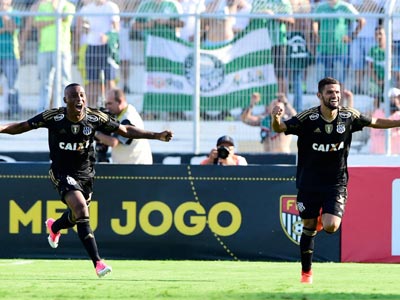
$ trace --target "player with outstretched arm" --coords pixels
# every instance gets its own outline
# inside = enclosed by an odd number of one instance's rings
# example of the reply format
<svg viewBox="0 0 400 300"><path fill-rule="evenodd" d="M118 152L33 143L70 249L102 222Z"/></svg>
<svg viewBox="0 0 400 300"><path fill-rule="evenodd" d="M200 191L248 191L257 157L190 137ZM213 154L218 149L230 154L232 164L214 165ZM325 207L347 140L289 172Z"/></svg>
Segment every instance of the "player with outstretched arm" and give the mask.
<svg viewBox="0 0 400 300"><path fill-rule="evenodd" d="M313 279L311 270L314 247L314 240L317 232L323 229L328 233L334 233L339 229L343 215L347 199L348 170L347 161L352 139L352 133L363 129L363 127L368 127L384 129L396 127L400 127L400 120L393 120L381 118L372 118L364 115L354 108L339 106L342 99L340 82L333 78L329 77L319 80L317 96L321 104L306 110L288 120L282 121L282 110L281 106L275 106L272 111L272 127L274 131L297 135L298 158L296 180L296 186L298 190L297 199L297 207L303 223L303 228L300 243L301 265L302 265L301 278L301 283L312 283Z"/></svg>
<svg viewBox="0 0 400 300"><path fill-rule="evenodd" d="M57 248L60 236L60 230L70 228L76 225L79 238L93 263L97 276L102 277L113 270L100 257L94 235L89 222L89 208L93 187L95 170L94 169L95 160L93 143L96 130L100 130L104 132L115 132L122 136L133 139L143 138L148 139L155 139L167 142L171 140L173 134L169 129L159 133L143 130L131 125L123 125L106 114L97 109L87 107L87 101L84 89L80 84L72 83L64 88L64 101L67 106L44 111L26 121L0 125L0 133L11 134L20 134L35 129L44 127L48 129L48 140L50 153L51 165L49 172L51 180L61 196L61 200L69 207L58 220L47 219L46 224L49 233L48 242L52 248Z"/></svg>

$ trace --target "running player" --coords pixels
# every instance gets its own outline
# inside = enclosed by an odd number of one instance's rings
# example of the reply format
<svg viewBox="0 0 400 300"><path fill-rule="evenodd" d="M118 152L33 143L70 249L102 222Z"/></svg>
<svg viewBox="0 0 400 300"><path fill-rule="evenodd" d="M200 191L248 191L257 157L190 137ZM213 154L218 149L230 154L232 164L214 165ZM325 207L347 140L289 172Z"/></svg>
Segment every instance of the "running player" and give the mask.
<svg viewBox="0 0 400 300"><path fill-rule="evenodd" d="M311 268L314 248L314 240L317 232L323 229L328 233L334 233L339 229L347 198L347 189L348 179L347 160L351 143L352 133L367 127L386 129L400 126L400 120L393 120L369 117L362 114L356 109L339 106L342 98L340 82L335 79L328 77L319 81L317 97L320 101L320 105L304 111L286 121L282 121L282 110L281 106L275 106L272 111L272 126L274 131L297 135L298 157L296 180L296 186L298 190L297 199L297 207L303 222L303 229L300 241L301 262L302 266L301 283L312 283L312 272Z"/></svg>
<svg viewBox="0 0 400 300"><path fill-rule="evenodd" d="M95 238L89 222L89 205L92 193L95 170L94 166L95 160L93 143L96 130L100 130L104 132L114 132L127 138L134 139L142 138L149 139L156 139L169 142L174 134L168 130L159 133L147 131L130 125L122 125L106 114L97 109L90 108L86 106L87 101L85 92L82 86L75 82L65 87L64 94L64 101L66 106L45 111L23 122L0 125L0 133L13 134L20 134L35 129L43 127L48 129L49 135L48 141L50 152L51 165L49 173L51 179L61 198L68 208L58 220L47 219L46 224L49 233L48 242L52 248L57 248L60 236L60 230L77 226L78 235L95 267L96 274L101 278L113 269L100 258Z"/></svg>

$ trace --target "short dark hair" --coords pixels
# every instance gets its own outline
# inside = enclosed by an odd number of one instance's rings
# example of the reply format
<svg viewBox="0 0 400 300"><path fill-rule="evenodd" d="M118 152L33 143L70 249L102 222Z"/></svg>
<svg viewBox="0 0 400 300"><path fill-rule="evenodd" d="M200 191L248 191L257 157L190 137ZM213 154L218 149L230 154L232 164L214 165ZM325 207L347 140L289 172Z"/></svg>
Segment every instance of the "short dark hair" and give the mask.
<svg viewBox="0 0 400 300"><path fill-rule="evenodd" d="M68 84L64 89L64 92L65 94L67 90L72 87L81 86L80 84L76 83L70 83L72 84Z"/></svg>
<svg viewBox="0 0 400 300"><path fill-rule="evenodd" d="M318 92L321 93L322 93L325 86L331 84L339 84L340 86L340 82L336 79L332 77L326 77L322 79L321 79L318 84Z"/></svg>

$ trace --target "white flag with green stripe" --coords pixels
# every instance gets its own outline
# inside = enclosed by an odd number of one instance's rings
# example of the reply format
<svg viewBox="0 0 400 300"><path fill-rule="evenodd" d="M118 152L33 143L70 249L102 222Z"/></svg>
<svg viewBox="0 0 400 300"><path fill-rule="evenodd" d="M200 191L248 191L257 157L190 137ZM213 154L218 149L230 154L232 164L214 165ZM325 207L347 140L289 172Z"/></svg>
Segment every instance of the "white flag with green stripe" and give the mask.
<svg viewBox="0 0 400 300"><path fill-rule="evenodd" d="M202 111L211 110L225 111L233 108L248 106L250 94L256 91L262 94L264 103L270 101L275 95L277 88L277 83L274 71L271 54L271 45L267 28L249 28L238 36L229 44L223 47L204 49L200 49L200 84L201 98L200 105ZM145 55L146 59L146 72L144 106L144 111L179 111L192 110L192 96L194 92L194 53L192 45L174 37L167 35L163 36L159 32L147 34Z"/></svg>

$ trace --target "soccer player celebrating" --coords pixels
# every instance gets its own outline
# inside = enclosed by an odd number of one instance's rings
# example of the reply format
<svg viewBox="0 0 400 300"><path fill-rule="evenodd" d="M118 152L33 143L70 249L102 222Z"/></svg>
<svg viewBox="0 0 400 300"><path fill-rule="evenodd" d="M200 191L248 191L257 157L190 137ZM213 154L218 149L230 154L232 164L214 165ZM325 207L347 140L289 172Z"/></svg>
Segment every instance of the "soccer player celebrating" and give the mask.
<svg viewBox="0 0 400 300"><path fill-rule="evenodd" d="M348 171L347 166L347 161L352 139L352 133L367 127L386 129L400 126L400 120L393 120L381 118L372 118L364 115L354 108L339 106L342 98L340 82L333 78L328 77L319 81L317 97L320 101L320 105L306 110L286 121L282 121L282 110L281 106L275 106L272 111L272 126L274 131L297 135L298 157L296 180L296 186L298 190L297 199L297 207L303 223L303 229L300 241L301 263L302 267L301 276L301 283L312 283L312 262L314 247L314 240L317 232L323 229L328 233L335 233L340 226L347 198Z"/></svg>
<svg viewBox="0 0 400 300"><path fill-rule="evenodd" d="M19 134L42 127L47 128L49 136L48 140L50 153L51 165L49 172L51 180L61 196L61 200L69 207L58 220L47 219L46 223L49 233L48 242L52 248L57 248L60 236L60 230L77 226L78 235L95 267L96 274L101 278L113 269L100 258L95 238L89 222L89 205L92 193L95 172L94 167L95 160L93 143L96 130L100 130L104 132L114 132L127 138L134 139L142 138L149 139L156 139L169 142L174 134L168 130L159 133L143 130L131 125L122 125L106 114L97 109L86 107L87 100L85 92L82 86L76 83L72 83L65 87L64 94L64 101L67 106L46 110L26 121L0 125L0 133L13 134Z"/></svg>

